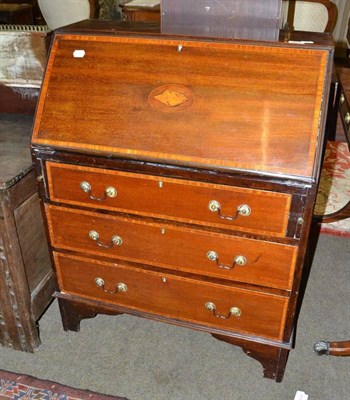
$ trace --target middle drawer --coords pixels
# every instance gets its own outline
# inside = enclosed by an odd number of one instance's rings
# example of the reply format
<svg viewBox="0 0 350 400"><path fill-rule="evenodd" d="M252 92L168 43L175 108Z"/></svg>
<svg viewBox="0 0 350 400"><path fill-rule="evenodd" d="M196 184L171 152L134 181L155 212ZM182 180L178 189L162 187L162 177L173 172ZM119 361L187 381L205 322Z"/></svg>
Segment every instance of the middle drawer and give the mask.
<svg viewBox="0 0 350 400"><path fill-rule="evenodd" d="M140 263L237 281L260 285L286 290L291 290L297 252L297 247L293 246L237 237L235 236L181 227L175 225L146 222L142 220L102 214L50 205L45 205L52 247L69 250Z"/></svg>

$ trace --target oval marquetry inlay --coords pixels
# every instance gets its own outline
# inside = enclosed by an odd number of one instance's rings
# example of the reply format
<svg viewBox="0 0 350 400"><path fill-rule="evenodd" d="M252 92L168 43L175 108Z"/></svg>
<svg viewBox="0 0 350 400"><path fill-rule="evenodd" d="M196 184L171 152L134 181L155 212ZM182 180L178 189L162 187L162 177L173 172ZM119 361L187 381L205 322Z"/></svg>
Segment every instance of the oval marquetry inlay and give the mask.
<svg viewBox="0 0 350 400"><path fill-rule="evenodd" d="M152 90L148 98L148 100L152 107L157 109L163 112L167 112L169 113L183 111L191 107L194 102L194 96L192 92L189 88L180 85L170 84L168 85L164 85Z"/></svg>

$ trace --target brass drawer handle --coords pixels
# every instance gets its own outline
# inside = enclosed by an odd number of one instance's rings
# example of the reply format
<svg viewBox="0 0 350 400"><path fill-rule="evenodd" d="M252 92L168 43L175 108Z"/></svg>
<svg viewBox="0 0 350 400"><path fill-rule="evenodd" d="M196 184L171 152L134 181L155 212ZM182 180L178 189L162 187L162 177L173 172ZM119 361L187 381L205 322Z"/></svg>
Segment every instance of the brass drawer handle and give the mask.
<svg viewBox="0 0 350 400"><path fill-rule="evenodd" d="M119 236L115 235L111 237L111 243L107 245L108 244L105 244L99 240L100 237L98 232L94 230L90 230L88 234L90 239L91 239L97 243L98 245L99 246L105 248L111 248L115 246L121 246L123 242L122 238Z"/></svg>
<svg viewBox="0 0 350 400"><path fill-rule="evenodd" d="M233 221L237 219L239 215L246 217L250 215L251 213L251 209L249 205L245 204L238 206L236 211L234 215L232 216L227 215L223 215L221 212L221 207L220 203L216 200L213 200L209 202L208 207L211 212L217 212L220 218L223 219Z"/></svg>
<svg viewBox="0 0 350 400"><path fill-rule="evenodd" d="M348 111L348 114L347 112L344 118L344 119L346 123L346 124L350 124L350 114Z"/></svg>
<svg viewBox="0 0 350 400"><path fill-rule="evenodd" d="M102 197L98 197L91 194L91 187L90 183L86 181L83 181L80 183L80 187L83 192L87 193L90 198L90 199L98 201L103 201L107 199L108 198L115 198L117 195L117 191L114 187L110 186L106 187L105 189L104 196Z"/></svg>
<svg viewBox="0 0 350 400"><path fill-rule="evenodd" d="M345 102L345 98L344 94L341 94L340 97L340 104L343 104Z"/></svg>
<svg viewBox="0 0 350 400"><path fill-rule="evenodd" d="M212 311L214 316L218 318L225 319L227 319L231 317L231 315L236 317L240 317L241 315L241 310L237 307L231 307L228 314L226 315L220 314L216 312L216 305L212 302L208 302L206 303L205 304L205 308L210 311Z"/></svg>
<svg viewBox="0 0 350 400"><path fill-rule="evenodd" d="M208 251L207 254L207 258L211 261L216 262L216 264L219 268L227 270L233 270L236 265L241 266L242 266L246 265L247 261L246 257L239 255L235 257L231 265L227 265L219 263L219 258L218 254L214 251Z"/></svg>
<svg viewBox="0 0 350 400"><path fill-rule="evenodd" d="M116 290L111 291L105 288L105 282L102 278L98 277L96 277L95 280L95 284L100 288L106 293L111 294L115 294L121 292L126 292L128 289L127 285L123 283L118 283L115 289Z"/></svg>

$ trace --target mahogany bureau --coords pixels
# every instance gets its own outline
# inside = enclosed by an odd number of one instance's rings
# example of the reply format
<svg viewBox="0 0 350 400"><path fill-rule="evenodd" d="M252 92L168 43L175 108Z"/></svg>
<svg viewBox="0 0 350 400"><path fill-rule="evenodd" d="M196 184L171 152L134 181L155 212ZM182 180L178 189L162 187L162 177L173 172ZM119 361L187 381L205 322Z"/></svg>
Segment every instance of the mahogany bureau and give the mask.
<svg viewBox="0 0 350 400"><path fill-rule="evenodd" d="M78 331L81 319L93 317L98 313L114 314L127 313L208 332L218 339L240 346L250 356L261 362L265 376L280 381L283 376L288 354L293 345L293 335L298 309L299 293L322 156L325 119L333 53L332 46L205 39L159 35L154 27L148 32L141 32L137 25L101 26L101 31L89 30L86 22L82 31L73 26L57 32L54 38L37 110L32 139L32 148L57 283L56 297L59 301L64 329Z"/></svg>

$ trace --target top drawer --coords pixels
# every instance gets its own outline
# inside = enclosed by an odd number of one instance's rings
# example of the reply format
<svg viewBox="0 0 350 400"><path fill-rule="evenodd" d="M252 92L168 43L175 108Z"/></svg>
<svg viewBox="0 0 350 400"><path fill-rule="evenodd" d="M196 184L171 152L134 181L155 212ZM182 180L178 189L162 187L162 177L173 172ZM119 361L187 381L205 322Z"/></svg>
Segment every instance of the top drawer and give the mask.
<svg viewBox="0 0 350 400"><path fill-rule="evenodd" d="M289 215L291 196L287 194L183 180L109 170L47 162L47 169L50 200L69 204L137 214L153 217L242 231L279 236L285 236Z"/></svg>

